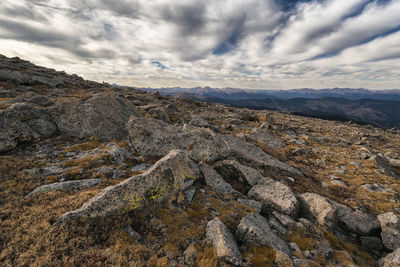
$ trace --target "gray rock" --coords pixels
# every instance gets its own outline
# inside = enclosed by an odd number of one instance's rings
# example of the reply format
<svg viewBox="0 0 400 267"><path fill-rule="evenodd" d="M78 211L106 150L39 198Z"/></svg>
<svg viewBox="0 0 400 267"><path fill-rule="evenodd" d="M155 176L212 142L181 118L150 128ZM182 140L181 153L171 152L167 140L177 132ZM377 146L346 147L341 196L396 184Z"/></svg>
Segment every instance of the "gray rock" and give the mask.
<svg viewBox="0 0 400 267"><path fill-rule="evenodd" d="M400 247L400 221L398 217L392 212L387 212L389 213L382 214L378 216L378 219L382 229L381 235L383 243L384 246L388 249L392 251L393 251Z"/></svg>
<svg viewBox="0 0 400 267"><path fill-rule="evenodd" d="M199 127L210 128L210 127L209 123L205 120L201 118L196 118L192 119L189 123L190 126Z"/></svg>
<svg viewBox="0 0 400 267"><path fill-rule="evenodd" d="M262 169L275 173L288 173L298 175L303 175L300 171L276 159L262 151L260 148L232 136L218 134L206 128L192 128L188 127L184 130L180 128L171 126L161 121L149 118L141 118L132 116L127 125L132 144L136 151L146 155L157 157L162 157L172 149L179 149L188 152L191 158L198 162L203 161L207 163L212 163L229 157L233 157L237 159L243 164Z"/></svg>
<svg viewBox="0 0 400 267"><path fill-rule="evenodd" d="M142 116L131 103L123 97L101 93L93 96L86 100L76 100L61 102L58 103L49 109L60 131L66 134L82 138L85 137L96 136L103 140L110 141L114 139L121 140L127 137L126 124L131 116Z"/></svg>
<svg viewBox="0 0 400 267"><path fill-rule="evenodd" d="M253 140L264 145L268 147L279 149L283 149L286 145L272 130L265 127L262 127L255 132L246 136L247 139Z"/></svg>
<svg viewBox="0 0 400 267"><path fill-rule="evenodd" d="M379 251L383 249L383 244L381 239L375 236L363 236L359 238L363 247L368 249L371 250L377 250Z"/></svg>
<svg viewBox="0 0 400 267"><path fill-rule="evenodd" d="M302 216L315 222L322 226L334 227L336 222L336 215L337 211L335 206L333 202L326 198L314 193L305 193L298 196L300 204L300 212Z"/></svg>
<svg viewBox="0 0 400 267"><path fill-rule="evenodd" d="M226 226L220 221L218 217L217 217L212 220L208 222L206 230L206 237L211 240L213 244L216 249L218 258L220 258L226 261L235 265L241 265L242 261L241 255L238 249L235 239Z"/></svg>
<svg viewBox="0 0 400 267"><path fill-rule="evenodd" d="M86 179L84 180L76 180L63 182L59 182L45 185L37 187L31 192L27 195L28 197L36 194L41 193L56 191L76 191L92 187L97 185L101 183L102 179Z"/></svg>
<svg viewBox="0 0 400 267"><path fill-rule="evenodd" d="M184 196L186 202L190 203L192 200L196 192L196 188L192 187L189 187L188 189L183 192Z"/></svg>
<svg viewBox="0 0 400 267"><path fill-rule="evenodd" d="M222 172L227 172L229 173L236 172L238 177L242 177L250 186L256 185L259 180L264 179L266 178L262 175L256 170L252 168L245 166L244 166L235 160L225 160L215 164L215 168L221 173Z"/></svg>
<svg viewBox="0 0 400 267"><path fill-rule="evenodd" d="M133 243L137 243L141 241L142 240L142 236L137 232L129 225L123 229L129 234L133 241Z"/></svg>
<svg viewBox="0 0 400 267"><path fill-rule="evenodd" d="M130 153L125 149L121 147L115 146L113 146L108 152L112 157L116 163L120 165L124 162L126 158L130 156Z"/></svg>
<svg viewBox="0 0 400 267"><path fill-rule="evenodd" d="M391 165L388 159L381 155L377 155L370 158L376 162L377 167L383 171L385 173L395 179L399 178L398 177L395 171Z"/></svg>
<svg viewBox="0 0 400 267"><path fill-rule="evenodd" d="M200 177L200 171L194 162L190 160L184 152L180 151L174 150L160 160L150 169L144 173L130 178L117 185L107 187L99 194L87 202L79 209L66 213L60 217L56 223L60 223L64 221L78 217L98 217L142 208L147 204L156 203L161 203L180 190L183 190L190 186L196 179Z"/></svg>
<svg viewBox="0 0 400 267"><path fill-rule="evenodd" d="M246 199L240 198L236 200L238 201L237 202L241 203L249 207L255 211L256 213L260 213L262 210L262 203L258 201L250 199Z"/></svg>
<svg viewBox="0 0 400 267"><path fill-rule="evenodd" d="M354 211L350 208L344 205L336 205L337 211L337 220L340 225L346 230L356 234L363 235L371 235L378 232L380 227L378 220L360 211Z"/></svg>
<svg viewBox="0 0 400 267"><path fill-rule="evenodd" d="M147 114L156 119L161 120L165 122L170 123L170 119L164 107L155 107L157 108L150 109L147 113Z"/></svg>
<svg viewBox="0 0 400 267"><path fill-rule="evenodd" d="M4 110L0 110L0 133L0 152L10 150L16 147L19 142L30 141L44 137L49 137L58 131L57 127L47 112L34 107L30 104L24 103L16 103Z"/></svg>
<svg viewBox="0 0 400 267"><path fill-rule="evenodd" d="M252 187L248 194L249 197L261 202L265 211L275 210L279 212L293 217L297 216L299 208L299 204L297 199L295 195L290 188L283 184L276 181L272 180L264 180L262 184L258 184Z"/></svg>
<svg viewBox="0 0 400 267"><path fill-rule="evenodd" d="M97 170L98 175L99 174L109 175L113 170L113 168L109 166L103 166L101 167Z"/></svg>
<svg viewBox="0 0 400 267"><path fill-rule="evenodd" d="M275 217L276 218L278 219L280 223L286 227L294 227L296 225L296 221L294 219L287 215L282 214L276 211L274 211L272 212Z"/></svg>
<svg viewBox="0 0 400 267"><path fill-rule="evenodd" d="M390 253L383 258L378 261L378 265L381 267L395 267L400 266L400 248L397 248L396 250L391 253Z"/></svg>
<svg viewBox="0 0 400 267"><path fill-rule="evenodd" d="M131 168L132 173L133 172L136 172L145 171L152 167L153 166L145 163L141 163L141 164L135 166Z"/></svg>
<svg viewBox="0 0 400 267"><path fill-rule="evenodd" d="M112 179L120 179L123 175L124 177L125 172L122 171L118 169L117 169L113 171Z"/></svg>
<svg viewBox="0 0 400 267"><path fill-rule="evenodd" d="M318 242L315 247L315 253L317 256L321 256L326 259L330 259L334 253L335 252L333 248L332 248L327 240L323 240L325 241Z"/></svg>
<svg viewBox="0 0 400 267"><path fill-rule="evenodd" d="M397 192L393 190L393 189L389 187L378 183L373 183L375 184L366 184L359 186L362 188L366 190L371 193L390 193L397 194Z"/></svg>
<svg viewBox="0 0 400 267"><path fill-rule="evenodd" d="M287 229L274 217L272 217L269 219L269 223L272 228L279 232L283 234L286 234L287 233Z"/></svg>
<svg viewBox="0 0 400 267"><path fill-rule="evenodd" d="M240 240L247 243L251 244L260 245L266 245L276 249L280 250L289 255L292 255L291 249L289 247L287 243L273 233L268 222L264 217L259 214L255 213L251 213L242 219L237 229L236 233L236 237Z"/></svg>
<svg viewBox="0 0 400 267"><path fill-rule="evenodd" d="M236 190L232 188L232 186L228 183L211 167L205 163L201 163L200 162L199 167L205 179L207 185L208 185L215 190L219 192L236 194L240 194Z"/></svg>

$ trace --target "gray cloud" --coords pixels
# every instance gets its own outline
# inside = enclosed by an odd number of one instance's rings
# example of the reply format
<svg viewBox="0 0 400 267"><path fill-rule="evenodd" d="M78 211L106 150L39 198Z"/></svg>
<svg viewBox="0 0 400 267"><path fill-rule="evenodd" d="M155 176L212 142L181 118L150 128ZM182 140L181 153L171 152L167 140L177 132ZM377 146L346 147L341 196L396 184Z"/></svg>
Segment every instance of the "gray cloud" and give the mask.
<svg viewBox="0 0 400 267"><path fill-rule="evenodd" d="M223 86L265 88L317 87L341 86L381 88L398 84L400 64L398 59L400 54L400 2L395 0L374 1L370 0L323 0L317 1L243 0L158 0L154 1L138 0L21 0L17 2L12 0L3 0L0 10L0 52L10 56L21 56L40 64L81 74L87 78L137 86ZM368 79L368 74L372 77L386 77L386 79Z"/></svg>

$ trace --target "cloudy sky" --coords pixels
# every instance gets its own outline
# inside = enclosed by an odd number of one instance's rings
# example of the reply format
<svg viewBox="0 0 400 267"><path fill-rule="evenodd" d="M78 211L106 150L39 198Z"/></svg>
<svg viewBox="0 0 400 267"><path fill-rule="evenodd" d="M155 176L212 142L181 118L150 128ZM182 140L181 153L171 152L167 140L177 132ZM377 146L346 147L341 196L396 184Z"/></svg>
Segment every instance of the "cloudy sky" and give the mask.
<svg viewBox="0 0 400 267"><path fill-rule="evenodd" d="M87 79L140 87L169 87L173 86L190 87L200 86L277 89L298 88L361 87L374 89L400 88L400 0L187 0L2 0L0 7L0 53L9 56L18 56L38 64L80 75Z"/></svg>

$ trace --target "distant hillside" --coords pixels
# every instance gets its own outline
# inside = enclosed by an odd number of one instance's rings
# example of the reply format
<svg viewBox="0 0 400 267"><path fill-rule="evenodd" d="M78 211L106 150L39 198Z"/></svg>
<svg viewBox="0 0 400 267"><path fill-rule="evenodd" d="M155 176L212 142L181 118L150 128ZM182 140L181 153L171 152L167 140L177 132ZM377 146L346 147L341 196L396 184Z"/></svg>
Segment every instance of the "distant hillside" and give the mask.
<svg viewBox="0 0 400 267"><path fill-rule="evenodd" d="M181 97L194 99L207 102L218 103L224 104L236 107L244 107L254 109L265 109L291 112L295 114L325 119L343 121L353 121L362 124L370 124L378 127L387 128L400 128L400 90L387 90L375 91L364 89L358 89L340 88L316 90L312 89L276 90L248 90L228 88L223 89L203 88L189 88L188 89L176 88L143 89L147 91L158 91L163 94L168 95L175 95L179 93Z"/></svg>

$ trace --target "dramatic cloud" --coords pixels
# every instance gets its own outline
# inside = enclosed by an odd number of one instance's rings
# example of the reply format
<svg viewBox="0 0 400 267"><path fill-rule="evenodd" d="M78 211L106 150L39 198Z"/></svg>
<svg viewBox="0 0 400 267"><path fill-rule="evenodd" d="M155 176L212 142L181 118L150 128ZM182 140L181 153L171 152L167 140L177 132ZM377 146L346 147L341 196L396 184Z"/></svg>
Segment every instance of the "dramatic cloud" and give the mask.
<svg viewBox="0 0 400 267"><path fill-rule="evenodd" d="M140 0L3 0L0 9L0 53L10 56L18 56L38 64L81 75L88 79L141 87L198 86L260 88L339 87L398 88L400 79L400 0L205 0L156 0L152 1Z"/></svg>

